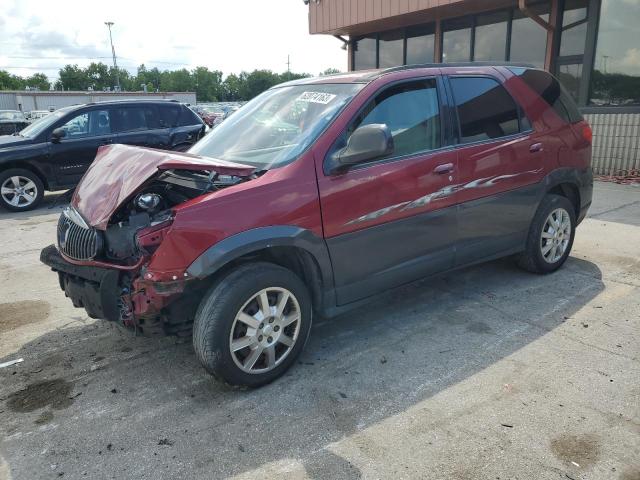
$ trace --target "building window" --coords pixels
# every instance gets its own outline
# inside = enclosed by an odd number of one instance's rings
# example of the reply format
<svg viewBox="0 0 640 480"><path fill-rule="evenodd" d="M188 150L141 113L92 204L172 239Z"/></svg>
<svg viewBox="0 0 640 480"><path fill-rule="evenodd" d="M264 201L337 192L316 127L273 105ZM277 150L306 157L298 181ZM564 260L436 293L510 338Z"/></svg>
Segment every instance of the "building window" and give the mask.
<svg viewBox="0 0 640 480"><path fill-rule="evenodd" d="M519 133L519 117L518 108L513 99L505 89L496 80L484 77L459 77L451 79L451 84L458 114L460 129L461 142L466 143L489 140Z"/></svg>
<svg viewBox="0 0 640 480"><path fill-rule="evenodd" d="M584 55L587 29L588 0L572 0L566 2L563 15L562 28L560 51L560 56L580 55Z"/></svg>
<svg viewBox="0 0 640 480"><path fill-rule="evenodd" d="M471 18L461 18L443 22L443 57L442 62L465 62L471 60L471 52L472 22Z"/></svg>
<svg viewBox="0 0 640 480"><path fill-rule="evenodd" d="M573 63L569 64L563 64L558 66L558 78L566 89L571 95L575 101L578 101L582 76L582 63Z"/></svg>
<svg viewBox="0 0 640 480"><path fill-rule="evenodd" d="M545 29L530 18L526 17L520 11L516 9L513 16L512 26L510 52L510 61L528 63L532 64L540 68L544 68L547 42L547 33ZM545 3L528 7L533 11L539 15L547 22L549 19L549 5Z"/></svg>
<svg viewBox="0 0 640 480"><path fill-rule="evenodd" d="M500 12L491 14L478 16L476 21L474 49L474 61L483 61L500 60L504 61L506 58L506 48L509 14L508 12Z"/></svg>
<svg viewBox="0 0 640 480"><path fill-rule="evenodd" d="M375 37L365 37L353 42L354 70L358 70L373 69L377 67L377 54L376 50L377 46L377 41Z"/></svg>
<svg viewBox="0 0 640 480"><path fill-rule="evenodd" d="M640 2L613 0L602 0L598 35L597 40L594 69L592 76L590 102L593 105L624 106L633 105L640 105L640 49L637 42L640 37Z"/></svg>
<svg viewBox="0 0 640 480"><path fill-rule="evenodd" d="M379 68L386 68L403 65L403 55L404 33L403 31L397 31L379 35Z"/></svg>
<svg viewBox="0 0 640 480"><path fill-rule="evenodd" d="M432 25L426 27L411 29L407 30L406 51L406 63L410 65L413 64L421 64L434 62L435 36L434 32L436 28Z"/></svg>

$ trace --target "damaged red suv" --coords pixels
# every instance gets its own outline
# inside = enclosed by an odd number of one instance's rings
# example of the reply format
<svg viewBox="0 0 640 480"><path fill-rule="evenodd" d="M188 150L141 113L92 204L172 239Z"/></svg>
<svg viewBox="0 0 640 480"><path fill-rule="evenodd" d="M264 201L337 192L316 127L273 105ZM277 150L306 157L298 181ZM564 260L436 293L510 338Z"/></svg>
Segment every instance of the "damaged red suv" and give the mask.
<svg viewBox="0 0 640 480"><path fill-rule="evenodd" d="M76 307L84 307L90 317L111 320L143 334L192 335L196 355L208 372L230 383L255 386L269 382L285 372L304 348L314 315L332 316L375 294L422 277L513 254L522 267L536 273L552 273L564 263L572 247L576 228L586 213L592 198L591 130L562 86L549 73L525 66L444 64L395 68L296 81L277 86L254 99L184 154L118 145L102 147L58 223L58 245L45 248L40 259L58 273L60 286Z"/></svg>

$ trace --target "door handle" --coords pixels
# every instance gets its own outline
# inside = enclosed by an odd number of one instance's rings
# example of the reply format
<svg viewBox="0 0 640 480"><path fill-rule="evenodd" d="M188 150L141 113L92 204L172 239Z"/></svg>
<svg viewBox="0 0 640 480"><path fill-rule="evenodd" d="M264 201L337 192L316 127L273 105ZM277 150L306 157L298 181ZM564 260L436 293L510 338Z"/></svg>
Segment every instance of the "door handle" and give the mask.
<svg viewBox="0 0 640 480"><path fill-rule="evenodd" d="M530 146L530 151L531 153L535 153L543 151L543 144L541 143L535 143Z"/></svg>
<svg viewBox="0 0 640 480"><path fill-rule="evenodd" d="M450 173L452 172L454 168L454 164L452 163L448 163L446 164L442 164L435 167L433 171L437 174L445 174Z"/></svg>

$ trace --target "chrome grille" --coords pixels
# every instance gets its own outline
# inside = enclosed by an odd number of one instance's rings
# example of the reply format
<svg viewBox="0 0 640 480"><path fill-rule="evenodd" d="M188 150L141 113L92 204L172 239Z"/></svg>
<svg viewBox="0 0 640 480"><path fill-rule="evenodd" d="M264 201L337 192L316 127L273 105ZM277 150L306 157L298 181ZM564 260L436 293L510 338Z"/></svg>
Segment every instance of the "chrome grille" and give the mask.
<svg viewBox="0 0 640 480"><path fill-rule="evenodd" d="M95 258L99 250L99 241L98 232L92 228L85 228L79 225L69 218L68 213L64 211L60 217L57 230L58 247L62 253L71 258L79 260L89 260Z"/></svg>

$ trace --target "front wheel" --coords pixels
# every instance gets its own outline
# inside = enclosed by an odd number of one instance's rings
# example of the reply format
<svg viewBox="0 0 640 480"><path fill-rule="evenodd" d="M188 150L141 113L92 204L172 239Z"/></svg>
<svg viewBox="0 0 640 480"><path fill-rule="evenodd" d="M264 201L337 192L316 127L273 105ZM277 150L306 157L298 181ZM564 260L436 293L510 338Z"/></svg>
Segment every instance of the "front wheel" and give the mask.
<svg viewBox="0 0 640 480"><path fill-rule="evenodd" d="M38 176L29 170L18 168L13 168L0 172L0 201L2 206L6 209L12 211L27 211L36 208L40 203L44 195L44 185Z"/></svg>
<svg viewBox="0 0 640 480"><path fill-rule="evenodd" d="M290 367L302 350L309 334L312 318L312 307L309 293L303 282L292 271L271 263L261 262L241 266L231 272L214 286L207 294L198 308L194 322L193 345L197 357L206 370L214 376L231 384L255 387L268 383L280 376Z"/></svg>
<svg viewBox="0 0 640 480"><path fill-rule="evenodd" d="M543 199L536 213L532 222L526 244L526 250L518 257L518 263L522 268L531 272L543 274L552 272L560 268L569 256L575 236L576 220L574 205L565 197L553 194L548 194Z"/></svg>

